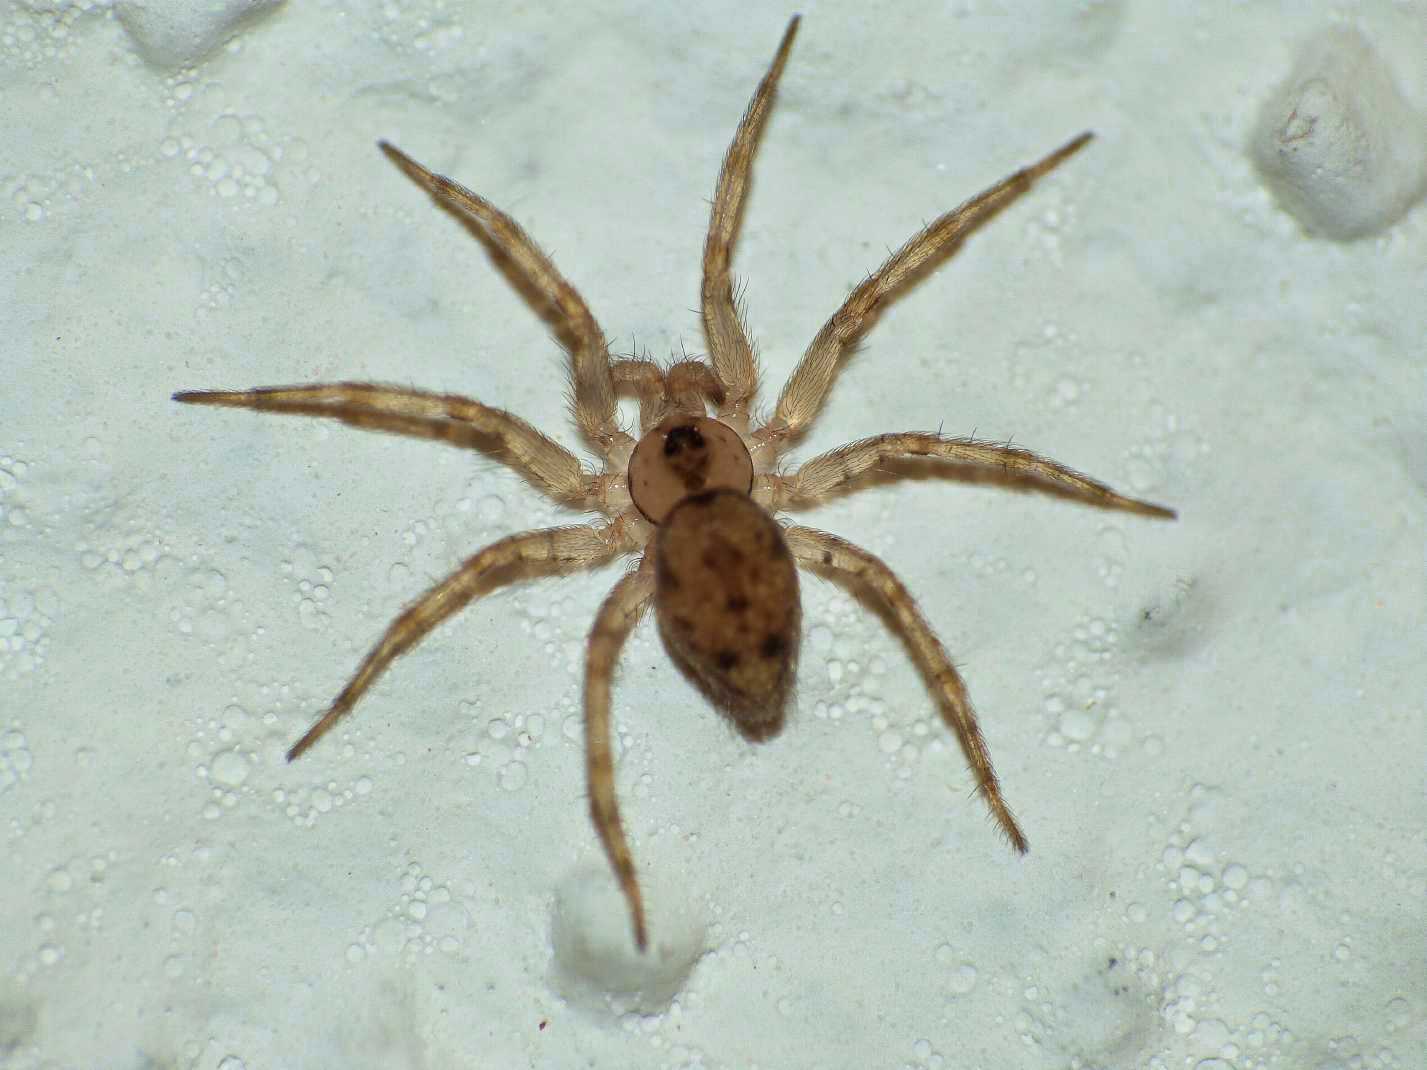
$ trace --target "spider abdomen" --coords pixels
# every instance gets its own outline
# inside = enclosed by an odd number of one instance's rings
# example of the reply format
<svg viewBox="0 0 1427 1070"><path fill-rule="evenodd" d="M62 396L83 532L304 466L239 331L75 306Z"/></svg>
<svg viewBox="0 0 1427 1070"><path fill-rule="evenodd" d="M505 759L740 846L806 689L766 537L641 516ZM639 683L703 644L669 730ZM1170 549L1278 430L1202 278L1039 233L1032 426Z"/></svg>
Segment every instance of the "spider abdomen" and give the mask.
<svg viewBox="0 0 1427 1070"><path fill-rule="evenodd" d="M801 612L796 564L774 519L745 494L723 489L686 496L670 511L657 533L655 606L661 634L673 658L748 739L764 739L779 731L794 679L801 632Z"/></svg>

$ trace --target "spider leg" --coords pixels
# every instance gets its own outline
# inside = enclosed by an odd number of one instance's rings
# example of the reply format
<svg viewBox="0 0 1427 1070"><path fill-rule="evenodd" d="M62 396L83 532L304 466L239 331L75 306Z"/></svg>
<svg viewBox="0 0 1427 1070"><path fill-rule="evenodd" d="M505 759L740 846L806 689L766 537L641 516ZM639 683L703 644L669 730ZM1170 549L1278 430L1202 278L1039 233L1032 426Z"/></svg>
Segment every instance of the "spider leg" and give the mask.
<svg viewBox="0 0 1427 1070"><path fill-rule="evenodd" d="M883 303L954 253L967 236L1029 190L1034 182L1083 147L1093 136L1086 131L1034 164L1025 167L924 227L896 251L875 272L856 287L816 336L782 389L773 416L761 433L774 438L787 438L800 434L818 413L846 352L872 324Z"/></svg>
<svg viewBox="0 0 1427 1070"><path fill-rule="evenodd" d="M935 433L887 433L853 442L810 459L789 476L764 476L773 490L771 509L810 507L854 487L862 476L880 471L882 463L909 458L931 458L993 470L1034 486L1055 489L1087 504L1163 519L1175 519L1175 510L1118 493L1107 485L1026 449L965 438L948 438Z"/></svg>
<svg viewBox="0 0 1427 1070"><path fill-rule="evenodd" d="M296 386L265 387L242 391L183 391L173 395L174 400L189 404L240 408L332 418L353 426L414 437L436 439L494 454L555 500L579 508L598 508L593 483L576 456L520 418L504 410L488 407L465 397L369 383L339 382Z"/></svg>
<svg viewBox="0 0 1427 1070"><path fill-rule="evenodd" d="M759 84L741 120L724 159L716 187L704 251L701 296L702 319L712 365L726 390L726 397L720 408L720 416L743 417L757 387L756 362L730 276L730 259L748 186L754 154L800 21L796 15L790 21L770 67Z"/></svg>
<svg viewBox="0 0 1427 1070"><path fill-rule="evenodd" d="M525 295L546 303L556 333L572 359L573 415L582 432L608 454L615 445L634 445L627 434L618 428L615 392L606 340L596 320L574 287L562 277L549 258L511 217L463 186L420 165L391 144L381 140L379 148L444 208L474 228L492 250L493 259L509 270Z"/></svg>
<svg viewBox="0 0 1427 1070"><path fill-rule="evenodd" d="M885 563L869 552L834 535L807 527L795 526L784 530L784 537L798 564L848 587L871 595L877 607L884 610L924 677L935 698L944 721L955 734L978 783L978 790L999 827L1018 853L1027 852L1027 841L1002 795L987 747L963 681L909 591Z"/></svg>
<svg viewBox="0 0 1427 1070"><path fill-rule="evenodd" d="M617 659L628 636L648 606L654 590L652 570L643 566L637 571L626 574L610 592L598 612L589 637L584 692L587 779L592 820L628 904L637 946L642 950L648 945L643 901L633 861L619 814L610 739L611 686Z"/></svg>
<svg viewBox="0 0 1427 1070"><path fill-rule="evenodd" d="M620 523L602 527L574 526L532 530L497 541L467 559L456 571L427 590L401 612L326 711L287 752L288 762L300 757L341 718L346 715L386 668L438 625L477 598L502 585L539 575L562 574L601 564L630 549Z"/></svg>

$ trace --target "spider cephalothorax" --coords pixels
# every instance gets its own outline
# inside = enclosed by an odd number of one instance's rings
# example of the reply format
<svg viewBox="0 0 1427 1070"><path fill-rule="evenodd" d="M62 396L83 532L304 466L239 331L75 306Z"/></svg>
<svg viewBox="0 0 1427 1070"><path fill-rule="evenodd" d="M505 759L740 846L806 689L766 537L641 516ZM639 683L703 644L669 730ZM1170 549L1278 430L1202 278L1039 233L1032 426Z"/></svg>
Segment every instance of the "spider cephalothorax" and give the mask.
<svg viewBox="0 0 1427 1070"><path fill-rule="evenodd" d="M703 258L701 314L709 361L683 360L664 370L646 359L611 360L603 333L579 294L513 220L481 197L420 165L386 142L380 148L413 180L480 235L523 291L541 298L571 359L572 415L600 459L599 471L587 471L576 456L517 416L464 397L360 382L177 393L177 401L328 417L359 427L440 440L489 453L519 471L535 487L564 505L600 515L595 523L522 532L483 548L400 613L327 710L287 752L297 758L346 714L387 667L437 625L500 583L597 566L627 554L640 554L639 566L619 579L597 613L588 641L584 692L587 774L592 820L627 898L636 944L647 945L646 914L617 803L610 739L610 691L622 643L651 603L670 654L749 739L765 739L781 727L796 668L801 619L798 566L848 586L881 611L902 640L975 774L979 794L1015 850L1026 851L1026 840L1003 797L962 679L905 586L878 557L832 534L774 521L775 512L805 508L864 484L869 476L897 477L904 461L940 465L948 476L971 466L1003 483L1051 491L1098 507L1172 519L1173 510L1125 496L1056 462L1017 447L923 432L889 433L854 441L781 474L777 463L817 415L843 359L885 303L958 248L965 238L1090 140L1087 132L925 226L856 287L813 340L781 392L769 420L751 428L758 371L735 299L729 263L754 153L798 25L794 17L735 134L717 183ZM621 393L639 399L641 436L638 441L618 426L616 400Z"/></svg>
<svg viewBox="0 0 1427 1070"><path fill-rule="evenodd" d="M654 524L661 524L680 499L692 494L721 489L747 495L752 491L754 471L752 459L738 432L726 424L705 415L681 413L668 417L644 434L632 453L627 476L629 494L642 515Z"/></svg>

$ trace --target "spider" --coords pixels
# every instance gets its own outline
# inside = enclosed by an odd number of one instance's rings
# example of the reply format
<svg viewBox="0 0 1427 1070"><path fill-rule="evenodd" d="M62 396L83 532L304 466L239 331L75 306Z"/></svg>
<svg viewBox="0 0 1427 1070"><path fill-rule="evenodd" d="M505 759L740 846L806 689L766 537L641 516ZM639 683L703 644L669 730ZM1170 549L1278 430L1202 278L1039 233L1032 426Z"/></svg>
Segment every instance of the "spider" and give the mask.
<svg viewBox="0 0 1427 1070"><path fill-rule="evenodd" d="M346 715L390 664L473 600L514 581L592 568L634 553L640 557L603 600L588 637L583 693L587 784L592 821L627 903L635 942L642 951L648 942L644 904L617 802L610 738L612 679L624 641L652 603L668 654L745 738L759 742L780 731L793 685L802 624L797 568L840 582L882 613L902 640L974 773L978 792L1013 849L1024 854L1028 842L1004 798L962 678L907 588L879 557L833 534L774 520L776 512L811 507L876 480L903 477L931 465L931 474L975 476L1154 518L1175 518L1174 510L1117 493L1107 485L1020 447L924 432L887 433L852 442L786 470L779 462L816 417L843 362L886 304L955 252L967 236L1091 140L1083 134L923 227L855 288L817 334L781 391L770 418L759 422L751 412L758 384L757 363L729 268L755 152L800 21L794 16L736 131L719 173L703 255L701 315L709 362L685 357L663 367L644 357L612 359L603 332L580 295L514 220L477 194L427 169L386 141L378 146L401 170L481 239L491 257L550 324L570 359L571 416L600 459L598 472L517 415L462 396L351 381L230 391L182 391L174 401L335 419L356 427L448 442L496 457L565 507L601 514L595 523L524 531L484 547L400 612L325 712L286 753L296 760ZM618 397L638 400L638 438L619 426Z"/></svg>

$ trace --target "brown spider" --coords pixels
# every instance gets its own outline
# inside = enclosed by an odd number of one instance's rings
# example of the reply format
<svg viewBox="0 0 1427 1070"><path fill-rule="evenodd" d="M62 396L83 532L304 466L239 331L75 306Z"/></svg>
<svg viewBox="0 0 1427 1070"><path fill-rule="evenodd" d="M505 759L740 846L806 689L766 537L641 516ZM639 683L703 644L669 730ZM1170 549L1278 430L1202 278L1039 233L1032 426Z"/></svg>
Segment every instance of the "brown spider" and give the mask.
<svg viewBox="0 0 1427 1070"><path fill-rule="evenodd" d="M325 417L379 431L441 440L494 455L564 506L602 514L597 523L522 532L485 547L401 612L326 711L286 754L295 760L344 716L391 663L464 605L498 586L534 576L574 572L638 552L639 564L620 579L599 608L588 641L584 693L587 779L593 822L629 905L635 942L643 950L648 939L641 893L618 809L610 744L610 693L617 658L627 637L652 601L670 655L749 740L764 740L780 730L795 673L800 636L799 566L842 582L885 613L922 673L950 730L954 731L994 820L1019 853L1028 845L1004 798L962 679L907 589L880 558L834 535L802 526L779 526L772 513L812 506L873 479L907 474L906 462L918 458L976 470L1004 484L1033 487L1101 507L1172 519L1169 508L1121 495L1104 484L1024 449L932 433L891 433L851 442L780 475L779 460L816 417L843 360L886 302L953 253L967 236L1090 140L1087 132L924 227L856 287L816 336L784 386L770 419L753 428L750 411L757 387L756 361L732 284L729 263L756 148L800 20L794 16L734 135L718 180L704 252L700 310L710 363L685 358L664 369L643 357L611 360L604 335L581 297L515 222L480 196L418 164L385 141L381 151L484 241L493 258L551 322L572 363L572 416L603 461L598 472L518 416L461 396L359 382L176 393L176 401ZM622 393L639 399L639 439L619 427L616 400Z"/></svg>

